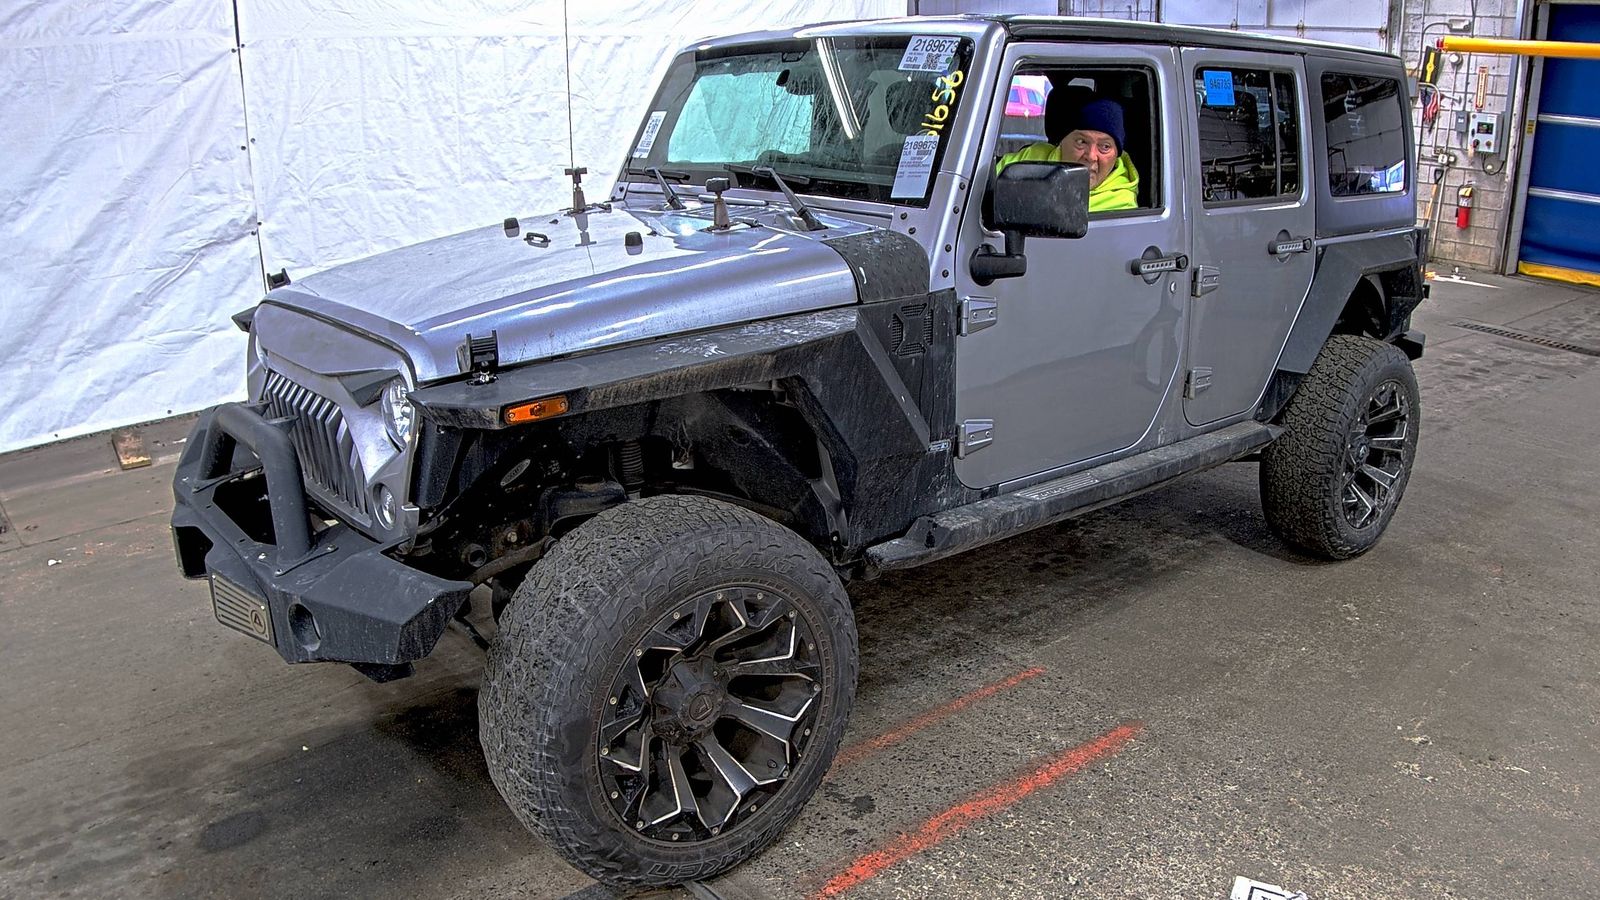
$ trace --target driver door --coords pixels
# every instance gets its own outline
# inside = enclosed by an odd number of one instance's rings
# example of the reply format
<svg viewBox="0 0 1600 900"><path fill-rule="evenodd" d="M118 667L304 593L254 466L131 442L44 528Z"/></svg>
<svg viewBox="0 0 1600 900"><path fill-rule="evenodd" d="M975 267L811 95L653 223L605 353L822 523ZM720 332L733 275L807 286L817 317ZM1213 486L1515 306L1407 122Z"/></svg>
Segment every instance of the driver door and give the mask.
<svg viewBox="0 0 1600 900"><path fill-rule="evenodd" d="M1128 155L1140 173L1139 209L1091 214L1086 237L1026 239L1026 274L978 285L964 261L955 274L963 317L957 347L958 477L971 488L989 487L1129 450L1149 432L1177 375L1181 355L1188 271L1135 275L1131 265L1143 258L1188 256L1185 195L1176 185L1182 168L1178 95L1175 50L1162 47L1014 44L1007 50L1005 73L989 112L975 188L984 189L995 158L1043 131L1042 122L1020 122L1004 113L1010 85L1018 75L1035 85L1043 74L1051 92L1116 100L1123 107ZM970 203L963 217L957 259L965 261L983 243L1001 249L1002 237L984 226L981 203Z"/></svg>

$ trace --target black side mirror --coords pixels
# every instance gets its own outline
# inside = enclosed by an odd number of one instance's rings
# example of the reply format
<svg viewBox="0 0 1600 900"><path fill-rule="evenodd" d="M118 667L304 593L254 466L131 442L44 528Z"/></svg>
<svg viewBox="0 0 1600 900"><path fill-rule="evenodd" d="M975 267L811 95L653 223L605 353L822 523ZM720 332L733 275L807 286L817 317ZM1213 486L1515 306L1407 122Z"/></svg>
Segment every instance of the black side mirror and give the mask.
<svg viewBox="0 0 1600 900"><path fill-rule="evenodd" d="M995 227L1002 232L1016 232L1024 236L1041 237L1080 238L1086 234L1088 225L1089 173L1086 167L1070 163L1020 162L1006 167L996 180L994 201Z"/></svg>
<svg viewBox="0 0 1600 900"><path fill-rule="evenodd" d="M1088 225L1089 175L1087 167L1075 164L1038 162L1018 162L1007 166L994 181L992 191L993 225L1004 234L1005 248L1000 254L987 244L975 251L971 260L972 277L979 284L987 284L998 278L1021 276L1026 270L1026 259L1023 251L1024 237L1080 238L1086 234Z"/></svg>

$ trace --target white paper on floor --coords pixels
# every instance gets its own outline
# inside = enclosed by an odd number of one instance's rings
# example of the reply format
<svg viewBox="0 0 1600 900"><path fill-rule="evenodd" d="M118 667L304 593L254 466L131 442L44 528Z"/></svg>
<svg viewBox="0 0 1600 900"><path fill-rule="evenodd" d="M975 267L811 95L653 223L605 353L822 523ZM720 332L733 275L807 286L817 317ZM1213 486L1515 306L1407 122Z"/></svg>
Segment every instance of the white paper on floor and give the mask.
<svg viewBox="0 0 1600 900"><path fill-rule="evenodd" d="M1236 876L1228 900L1308 900L1307 895L1302 892L1288 890L1278 886L1252 880L1243 876Z"/></svg>

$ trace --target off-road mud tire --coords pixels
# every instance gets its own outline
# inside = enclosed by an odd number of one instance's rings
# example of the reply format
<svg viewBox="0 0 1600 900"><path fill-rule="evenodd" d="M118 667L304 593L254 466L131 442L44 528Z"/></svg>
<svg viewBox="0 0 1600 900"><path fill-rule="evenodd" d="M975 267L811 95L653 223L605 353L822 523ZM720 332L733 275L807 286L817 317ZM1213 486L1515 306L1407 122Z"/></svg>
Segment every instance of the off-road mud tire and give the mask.
<svg viewBox="0 0 1600 900"><path fill-rule="evenodd" d="M747 859L769 845L795 817L818 786L838 748L854 697L858 666L857 635L848 597L833 569L809 543L768 519L728 503L701 497L665 496L635 500L601 513L557 542L518 588L502 617L490 650L479 703L480 738L493 781L517 818L584 873L616 887L665 886L710 877ZM717 836L688 846L649 841L620 820L604 795L596 755L597 725L616 657L627 655L660 613L686 597L732 585L761 586L786 594L811 621L825 675L811 740L776 796Z"/></svg>
<svg viewBox="0 0 1600 900"><path fill-rule="evenodd" d="M1287 431L1263 453L1259 476L1262 501L1268 525L1283 539L1301 549L1328 559L1346 559L1362 554L1375 545L1387 527L1406 487L1416 452L1420 412L1417 383L1409 361L1400 348L1365 336L1335 335L1329 338L1279 420ZM1387 385L1395 385L1408 405L1409 417L1398 481L1389 489L1393 496L1367 526L1356 528L1347 520L1342 507L1343 486L1342 467L1352 428L1356 427L1375 392Z"/></svg>

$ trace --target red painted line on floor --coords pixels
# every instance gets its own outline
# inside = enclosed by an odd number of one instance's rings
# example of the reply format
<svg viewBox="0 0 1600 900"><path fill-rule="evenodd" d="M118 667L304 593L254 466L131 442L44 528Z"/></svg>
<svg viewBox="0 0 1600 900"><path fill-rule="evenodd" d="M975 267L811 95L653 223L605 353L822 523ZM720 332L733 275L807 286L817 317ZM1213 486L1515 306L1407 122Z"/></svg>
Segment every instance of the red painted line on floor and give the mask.
<svg viewBox="0 0 1600 900"><path fill-rule="evenodd" d="M833 763L833 770L857 762L904 740L919 731L938 723L973 704L1042 674L1047 670L1041 667L1032 667L1002 680L977 689L954 700L930 710L879 736L844 748L836 756Z"/></svg>
<svg viewBox="0 0 1600 900"><path fill-rule="evenodd" d="M1026 774L983 791L930 819L916 831L901 836L883 849L864 855L831 879L813 896L813 900L836 897L915 855L935 846L965 829L979 819L1011 807L1032 793L1118 752L1144 729L1142 723L1132 722L1122 725L1090 741L1056 755Z"/></svg>

